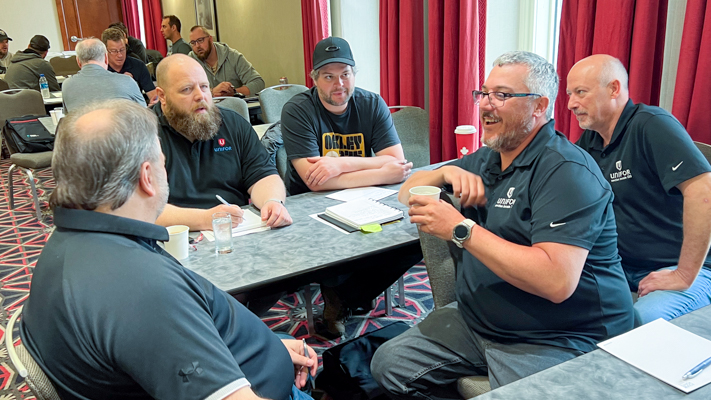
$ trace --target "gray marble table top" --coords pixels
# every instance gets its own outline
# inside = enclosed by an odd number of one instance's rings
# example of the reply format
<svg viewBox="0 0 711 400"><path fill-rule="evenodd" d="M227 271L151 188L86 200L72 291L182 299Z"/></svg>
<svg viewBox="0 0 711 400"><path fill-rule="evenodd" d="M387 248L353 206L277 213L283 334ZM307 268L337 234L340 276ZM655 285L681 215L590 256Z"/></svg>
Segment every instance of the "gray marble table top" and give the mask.
<svg viewBox="0 0 711 400"><path fill-rule="evenodd" d="M476 400L513 399L539 399L543 400L562 399L711 399L711 385L707 385L688 394L682 392L649 375L602 350L598 349L582 356L540 372L487 393L476 397ZM700 336L711 339L711 305L670 321L672 323Z"/></svg>
<svg viewBox="0 0 711 400"><path fill-rule="evenodd" d="M325 197L332 192L311 192L288 197L285 204L293 220L293 225L233 238L234 251L229 254L216 254L214 244L205 240L199 243L197 251L192 251L187 259L181 260L183 265L206 278L219 288L232 294L248 291L307 273L337 265L343 262L420 242L416 226L410 223L406 207L397 201L397 193L379 201L404 211L405 218L398 222L384 225L382 232L365 234L361 232L344 234L310 217L311 214L324 212L326 207L342 203ZM401 184L384 187L398 190ZM431 169L436 166L428 166L420 169Z"/></svg>

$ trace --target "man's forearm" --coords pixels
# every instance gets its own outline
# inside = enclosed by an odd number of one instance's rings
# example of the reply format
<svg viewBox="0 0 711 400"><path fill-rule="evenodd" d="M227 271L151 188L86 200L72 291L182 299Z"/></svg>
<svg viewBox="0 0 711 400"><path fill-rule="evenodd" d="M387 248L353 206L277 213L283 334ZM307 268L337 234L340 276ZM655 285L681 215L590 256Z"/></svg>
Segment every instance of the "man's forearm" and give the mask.
<svg viewBox="0 0 711 400"><path fill-rule="evenodd" d="M253 185L249 190L250 196L253 204L257 207L261 209L265 202L271 199L277 199L285 202L286 194L284 184L279 175L270 175L264 178L263 178Z"/></svg>
<svg viewBox="0 0 711 400"><path fill-rule="evenodd" d="M698 180L690 180L688 185L681 188L684 196L683 215L683 241L678 263L678 272L688 285L692 284L705 260L711 243L711 174L704 174L709 176L700 175Z"/></svg>
<svg viewBox="0 0 711 400"><path fill-rule="evenodd" d="M188 225L191 231L202 230L211 230L212 226L205 226L205 222L206 220L204 214L206 210L194 208L185 208L179 207L169 204L167 204L160 216L156 219L156 224L167 227L174 225Z"/></svg>
<svg viewBox="0 0 711 400"><path fill-rule="evenodd" d="M344 162L344 173L372 169L377 169L389 162L398 161L395 157L387 155L380 155L382 156L370 157L340 157L338 158Z"/></svg>
<svg viewBox="0 0 711 400"><path fill-rule="evenodd" d="M438 169L430 171L420 171L416 172L408 179L402 185L398 195L398 199L401 203L406 205L410 196L409 191L412 187L421 186L443 186L445 183L442 169L447 167L443 167Z"/></svg>

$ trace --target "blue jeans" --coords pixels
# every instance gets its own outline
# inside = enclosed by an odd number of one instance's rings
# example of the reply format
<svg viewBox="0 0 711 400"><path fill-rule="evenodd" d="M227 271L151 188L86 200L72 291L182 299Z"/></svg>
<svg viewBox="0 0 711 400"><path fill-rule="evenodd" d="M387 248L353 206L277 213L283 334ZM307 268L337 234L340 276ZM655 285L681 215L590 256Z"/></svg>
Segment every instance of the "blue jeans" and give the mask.
<svg viewBox="0 0 711 400"><path fill-rule="evenodd" d="M689 289L683 291L665 290L658 290L650 293L638 299L634 306L636 325L642 325L660 318L670 320L695 310L711 304L711 270L702 268L694 282ZM636 291L639 283L650 272L624 271L631 290ZM675 269L677 266L671 266L663 269Z"/></svg>
<svg viewBox="0 0 711 400"><path fill-rule="evenodd" d="M581 355L581 351L551 346L522 343L506 344L497 343L483 338L467 326L460 313L455 302L434 311L422 322L400 335L384 343L376 352L371 362L371 371L374 378L386 391L391 398L400 399L414 398L427 399L460 399L456 381L461 377L476 375L488 376L492 389L514 381Z"/></svg>

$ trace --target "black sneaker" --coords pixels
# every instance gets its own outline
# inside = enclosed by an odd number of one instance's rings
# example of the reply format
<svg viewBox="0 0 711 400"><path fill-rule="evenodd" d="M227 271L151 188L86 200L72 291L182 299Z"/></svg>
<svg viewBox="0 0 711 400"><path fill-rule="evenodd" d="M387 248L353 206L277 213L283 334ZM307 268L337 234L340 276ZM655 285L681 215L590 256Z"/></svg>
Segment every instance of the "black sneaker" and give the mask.
<svg viewBox="0 0 711 400"><path fill-rule="evenodd" d="M345 323L350 316L350 310L343 303L332 288L322 286L321 291L324 302L323 319L329 333L340 336L345 334Z"/></svg>

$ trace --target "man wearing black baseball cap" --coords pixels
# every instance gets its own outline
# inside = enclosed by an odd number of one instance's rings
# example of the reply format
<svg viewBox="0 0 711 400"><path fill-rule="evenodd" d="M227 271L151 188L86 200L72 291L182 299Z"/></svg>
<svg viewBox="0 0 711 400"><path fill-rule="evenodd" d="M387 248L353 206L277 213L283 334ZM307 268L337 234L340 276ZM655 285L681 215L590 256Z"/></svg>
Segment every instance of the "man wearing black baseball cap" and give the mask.
<svg viewBox="0 0 711 400"><path fill-rule="evenodd" d="M12 38L8 37L7 33L4 30L0 29L0 74L5 74L6 70L9 65L12 55L9 51L9 41L12 41Z"/></svg>
<svg viewBox="0 0 711 400"><path fill-rule="evenodd" d="M31 40L28 48L23 51L19 51L13 56L4 79L8 84L11 89L29 89L40 90L39 83L40 75L43 74L47 80L50 91L57 91L61 90L56 78L55 73L49 62L44 59L46 56L50 47L50 42L44 35L35 35Z"/></svg>
<svg viewBox="0 0 711 400"><path fill-rule="evenodd" d="M355 62L348 41L337 37L329 37L317 43L313 55L313 69L310 74L315 84L311 90L295 95L283 108L281 119L284 145L292 166L290 176L290 194L367 186L400 183L409 176L413 164L407 162L386 103L378 94L355 87ZM422 258L421 254L400 254L393 257L382 256L354 264L352 270L357 272L339 277L331 282L321 282L325 301L324 318L331 333L345 332L344 322L350 311L360 307L369 309L370 301Z"/></svg>

